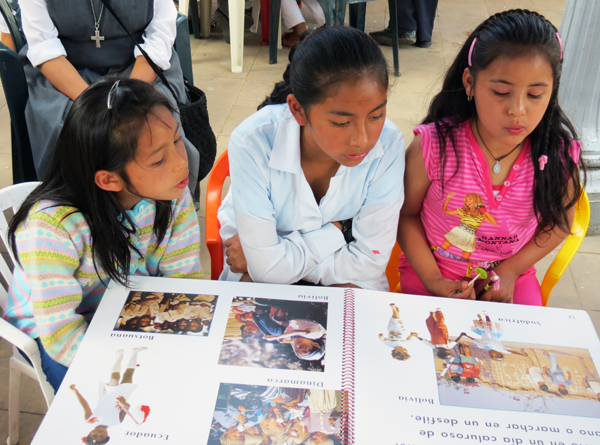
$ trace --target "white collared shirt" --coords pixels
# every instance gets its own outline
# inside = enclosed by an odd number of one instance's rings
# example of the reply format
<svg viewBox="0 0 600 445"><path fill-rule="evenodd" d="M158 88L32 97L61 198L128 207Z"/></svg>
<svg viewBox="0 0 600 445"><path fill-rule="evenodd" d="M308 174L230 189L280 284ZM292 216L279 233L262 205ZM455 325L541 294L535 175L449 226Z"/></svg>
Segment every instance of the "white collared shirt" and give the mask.
<svg viewBox="0 0 600 445"><path fill-rule="evenodd" d="M367 289L388 290L385 269L395 242L400 208L403 202L404 138L400 130L387 118L377 143L359 165L351 168L341 165L331 181L326 194L318 204L300 166L300 127L285 104L267 106L247 119L232 133L229 144L231 187L219 210L218 216L221 226L220 234L224 242L238 232L247 262L250 277L256 282L288 284L303 280L322 285L352 283ZM357 241L347 244L342 233L332 222L345 220L353 218L352 234ZM233 274L225 263L220 280L239 281L241 274Z"/></svg>
<svg viewBox="0 0 600 445"><path fill-rule="evenodd" d="M58 31L49 15L46 0L20 0L22 24L28 45L27 56L33 66L38 68L41 64L58 57L67 55L66 51L58 36ZM143 35L144 42L140 45L154 62L163 70L169 69L173 46L176 34L176 28L177 10L172 0L154 0L153 7L153 17ZM142 55L137 46L134 50L134 58Z"/></svg>

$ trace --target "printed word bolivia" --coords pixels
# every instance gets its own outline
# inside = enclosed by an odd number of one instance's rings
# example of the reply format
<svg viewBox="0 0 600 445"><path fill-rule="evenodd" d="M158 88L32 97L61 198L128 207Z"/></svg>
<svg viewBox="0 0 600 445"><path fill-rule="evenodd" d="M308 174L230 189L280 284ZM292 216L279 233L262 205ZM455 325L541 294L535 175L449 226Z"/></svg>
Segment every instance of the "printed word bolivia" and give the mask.
<svg viewBox="0 0 600 445"><path fill-rule="evenodd" d="M423 403L434 404L434 403L433 399L422 398L416 397L411 397L399 396L398 399L403 402L416 403Z"/></svg>

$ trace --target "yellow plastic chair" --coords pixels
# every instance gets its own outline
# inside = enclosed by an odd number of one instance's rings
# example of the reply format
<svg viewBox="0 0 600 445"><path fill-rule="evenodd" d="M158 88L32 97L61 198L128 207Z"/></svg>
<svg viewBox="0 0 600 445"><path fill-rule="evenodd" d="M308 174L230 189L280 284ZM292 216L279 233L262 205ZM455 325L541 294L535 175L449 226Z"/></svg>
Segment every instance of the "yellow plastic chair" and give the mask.
<svg viewBox="0 0 600 445"><path fill-rule="evenodd" d="M547 305L551 291L562 276L579 248L586 234L589 225L590 217L590 206L588 197L584 189L576 206L573 224L570 235L568 236L560 250L548 269L541 284L542 302L543 306Z"/></svg>

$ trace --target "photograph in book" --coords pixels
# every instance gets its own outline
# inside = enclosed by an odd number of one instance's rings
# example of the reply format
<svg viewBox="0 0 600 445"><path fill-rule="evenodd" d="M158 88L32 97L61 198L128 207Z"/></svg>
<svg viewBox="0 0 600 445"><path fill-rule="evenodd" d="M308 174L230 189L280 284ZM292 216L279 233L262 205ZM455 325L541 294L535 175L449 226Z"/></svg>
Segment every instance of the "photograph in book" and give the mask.
<svg viewBox="0 0 600 445"><path fill-rule="evenodd" d="M83 437L83 443L98 444L108 443L115 427L134 427L145 423L150 413L150 407L143 404L143 392L152 390L152 388L140 388L135 384L138 364L138 355L142 356L147 349L146 347L136 347L126 351L122 349L115 351L114 361L106 364L105 374L106 379L98 383L98 392L88 394L83 391L81 393L76 382L68 386L73 393L72 403L81 405L82 416L72 420L71 424L82 418L88 426L87 435Z"/></svg>
<svg viewBox="0 0 600 445"><path fill-rule="evenodd" d="M224 365L323 372L325 365L328 303L264 298L235 297L232 303L218 363Z"/></svg>
<svg viewBox="0 0 600 445"><path fill-rule="evenodd" d="M502 325L494 321L486 311L481 311L472 322L459 332L449 333L441 307L431 311L424 322L429 335L421 335L417 332L407 332L401 319L399 309L392 302L386 333L379 333L379 339L392 349L391 354L392 360L407 361L411 359L410 349L418 344L432 349L441 405L569 415L600 418L600 376L587 349L502 341Z"/></svg>
<svg viewBox="0 0 600 445"><path fill-rule="evenodd" d="M231 384L221 383L217 398L210 432L207 445L233 444L339 444L342 405L341 392L329 390Z"/></svg>
<svg viewBox="0 0 600 445"><path fill-rule="evenodd" d="M214 311L217 301L217 296L213 295L155 292L142 292L138 291L129 293L127 300L120 313L114 329L121 331L128 331L203 336L208 336Z"/></svg>

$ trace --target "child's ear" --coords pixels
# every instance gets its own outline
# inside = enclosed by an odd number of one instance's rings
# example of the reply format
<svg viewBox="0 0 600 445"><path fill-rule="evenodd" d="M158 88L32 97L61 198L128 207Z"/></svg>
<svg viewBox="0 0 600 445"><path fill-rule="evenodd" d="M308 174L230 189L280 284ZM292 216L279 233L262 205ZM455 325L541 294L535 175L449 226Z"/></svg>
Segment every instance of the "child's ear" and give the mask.
<svg viewBox="0 0 600 445"><path fill-rule="evenodd" d="M463 84L465 88L467 96L471 98L472 97L474 96L474 86L475 82L474 78L471 73L469 68L468 67L464 70L462 78Z"/></svg>
<svg viewBox="0 0 600 445"><path fill-rule="evenodd" d="M292 114L300 126L305 126L308 121L305 111L296 98L292 93L287 96L287 103Z"/></svg>
<svg viewBox="0 0 600 445"><path fill-rule="evenodd" d="M122 178L118 174L104 170L100 170L95 173L95 182L98 187L104 190L114 192L119 192L124 188L124 184Z"/></svg>

